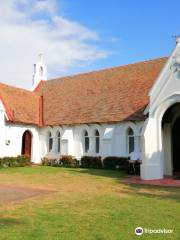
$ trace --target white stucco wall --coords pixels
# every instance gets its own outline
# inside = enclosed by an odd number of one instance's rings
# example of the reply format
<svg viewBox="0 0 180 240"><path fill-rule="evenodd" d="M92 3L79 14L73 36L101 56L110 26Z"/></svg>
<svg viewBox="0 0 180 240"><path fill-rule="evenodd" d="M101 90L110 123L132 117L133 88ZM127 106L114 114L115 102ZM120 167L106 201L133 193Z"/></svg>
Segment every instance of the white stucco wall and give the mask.
<svg viewBox="0 0 180 240"><path fill-rule="evenodd" d="M22 139L23 133L27 130L31 131L32 137L32 157L31 161L37 163L41 162L40 161L40 155L41 149L40 151L39 133L39 129L34 126L28 125L23 125L8 123L7 118L3 104L0 101L0 157L9 156L14 156L21 155L22 147Z"/></svg>
<svg viewBox="0 0 180 240"><path fill-rule="evenodd" d="M21 155L22 147L22 139L23 133L27 130L29 130L31 132L32 136L32 142L31 157L31 161L35 163L39 163L40 161L40 157L39 159L40 153L40 146L38 129L36 127L23 125L11 124L7 124L4 129L4 133L5 134L1 135L1 145L0 156L14 156ZM11 143L7 144L7 142L8 141Z"/></svg>
<svg viewBox="0 0 180 240"><path fill-rule="evenodd" d="M140 142L140 131L143 125L143 122L131 123L133 122L125 122L127 123L107 124L103 124L99 125L95 124L85 124L73 126L50 127L41 129L40 132L41 157L48 153L48 133L51 132L53 137L53 148L51 152L53 154L57 154L57 131L60 131L61 135L61 154L69 154L79 158L84 155L99 155L104 157L107 156L128 156L127 145L127 130L130 126L133 129L135 138L135 151L138 152L140 151L139 147L140 145L139 140ZM85 153L83 149L83 134L84 130L87 130L90 141L90 144L88 153ZM100 150L99 154L95 153L95 141L94 132L97 128L100 134Z"/></svg>

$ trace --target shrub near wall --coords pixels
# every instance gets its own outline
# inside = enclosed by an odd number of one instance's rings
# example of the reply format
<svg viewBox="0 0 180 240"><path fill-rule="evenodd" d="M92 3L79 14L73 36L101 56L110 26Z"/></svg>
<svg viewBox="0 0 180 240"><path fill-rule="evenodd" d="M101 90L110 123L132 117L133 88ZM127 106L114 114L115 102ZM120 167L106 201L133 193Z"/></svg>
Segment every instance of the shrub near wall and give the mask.
<svg viewBox="0 0 180 240"><path fill-rule="evenodd" d="M110 157L105 157L103 160L103 165L105 169L112 169L112 170L116 169L123 170L127 171L128 165L128 158L124 157L118 157L108 156Z"/></svg>
<svg viewBox="0 0 180 240"><path fill-rule="evenodd" d="M69 155L62 155L60 158L60 159L53 157L55 158L50 158L46 157L42 158L42 165L46 166L61 167L76 167L78 166L78 162L77 161L73 156Z"/></svg>
<svg viewBox="0 0 180 240"><path fill-rule="evenodd" d="M48 157L43 157L41 160L41 164L44 166L51 166L51 164L52 160L47 158Z"/></svg>
<svg viewBox="0 0 180 240"><path fill-rule="evenodd" d="M102 164L101 157L99 156L83 156L81 159L81 167L88 168L98 168L96 169L102 168Z"/></svg>
<svg viewBox="0 0 180 240"><path fill-rule="evenodd" d="M60 160L60 164L65 167L77 167L78 163L77 161L73 156L69 155L63 155Z"/></svg>
<svg viewBox="0 0 180 240"><path fill-rule="evenodd" d="M0 166L1 168L14 167L22 167L30 165L30 160L29 156L21 155L23 156L19 155L21 156L13 157L6 157L0 158Z"/></svg>

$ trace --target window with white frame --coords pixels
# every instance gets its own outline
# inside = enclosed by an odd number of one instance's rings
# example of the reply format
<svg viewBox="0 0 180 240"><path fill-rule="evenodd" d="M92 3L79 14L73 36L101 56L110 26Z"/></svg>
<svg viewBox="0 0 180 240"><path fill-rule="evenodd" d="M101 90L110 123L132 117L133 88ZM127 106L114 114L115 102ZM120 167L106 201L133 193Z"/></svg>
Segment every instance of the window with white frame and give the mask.
<svg viewBox="0 0 180 240"><path fill-rule="evenodd" d="M61 149L61 135L59 131L57 133L57 152L60 153Z"/></svg>
<svg viewBox="0 0 180 240"><path fill-rule="evenodd" d="M89 149L89 136L87 131L85 129L84 134L84 152L87 153L88 153Z"/></svg>
<svg viewBox="0 0 180 240"><path fill-rule="evenodd" d="M48 151L51 152L53 147L53 139L52 134L53 133L49 132L48 137Z"/></svg>
<svg viewBox="0 0 180 240"><path fill-rule="evenodd" d="M133 151L134 153L134 130L133 132L132 128L129 128L127 131L127 146L128 154L132 153Z"/></svg>
<svg viewBox="0 0 180 240"><path fill-rule="evenodd" d="M95 130L95 153L99 153L100 149L100 135L98 130Z"/></svg>

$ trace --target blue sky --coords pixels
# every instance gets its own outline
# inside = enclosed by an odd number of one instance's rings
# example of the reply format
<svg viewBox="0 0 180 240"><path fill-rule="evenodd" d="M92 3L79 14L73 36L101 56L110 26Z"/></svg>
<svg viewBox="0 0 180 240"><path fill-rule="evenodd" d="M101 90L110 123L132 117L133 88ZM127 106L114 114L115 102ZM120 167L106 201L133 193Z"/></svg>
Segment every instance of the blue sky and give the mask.
<svg viewBox="0 0 180 240"><path fill-rule="evenodd" d="M63 14L69 19L77 21L94 31L98 32L102 40L100 44L101 47L111 52L111 53L107 58L99 60L89 66L89 69L98 68L103 68L111 66L115 66L129 63L154 58L169 55L175 44L175 39L171 36L180 34L180 16L179 12L180 6L180 1L171 0L153 0L149 1L137 0L136 1L130 0L93 0L89 1L79 0L72 0L70 1L64 1L63 5Z"/></svg>
<svg viewBox="0 0 180 240"><path fill-rule="evenodd" d="M175 39L171 36L180 34L180 1L176 0L153 0L149 1L141 0L93 0L89 1L81 0L8 0L1 1L0 14L0 28L1 32L0 45L1 59L4 59L0 63L1 75L1 79L6 83L17 86L28 88L32 87L33 65L37 60L38 53L43 53L46 62L48 66L48 78L52 78L76 73L96 70L155 58L169 55L175 45Z"/></svg>

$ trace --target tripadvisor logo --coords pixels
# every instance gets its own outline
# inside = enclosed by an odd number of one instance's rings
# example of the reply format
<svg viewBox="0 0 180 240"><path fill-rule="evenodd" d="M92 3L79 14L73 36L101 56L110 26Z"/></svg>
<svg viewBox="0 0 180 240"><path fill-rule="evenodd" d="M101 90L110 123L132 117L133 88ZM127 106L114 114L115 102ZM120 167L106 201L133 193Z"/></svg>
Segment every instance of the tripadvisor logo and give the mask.
<svg viewBox="0 0 180 240"><path fill-rule="evenodd" d="M135 234L139 236L143 234L143 228L141 227L136 227L135 230Z"/></svg>
<svg viewBox="0 0 180 240"><path fill-rule="evenodd" d="M135 229L135 233L138 237L139 236L143 234L171 234L173 233L173 229L164 229L166 228L158 229L152 229L148 228L136 227Z"/></svg>

